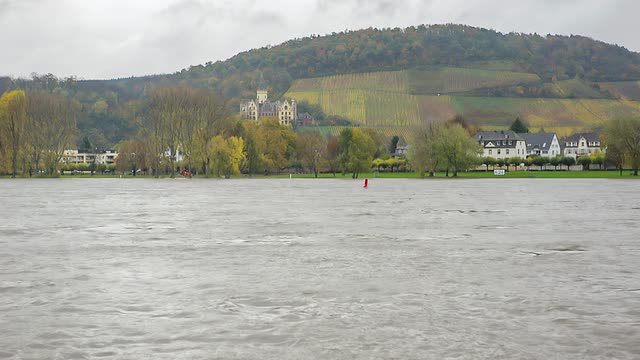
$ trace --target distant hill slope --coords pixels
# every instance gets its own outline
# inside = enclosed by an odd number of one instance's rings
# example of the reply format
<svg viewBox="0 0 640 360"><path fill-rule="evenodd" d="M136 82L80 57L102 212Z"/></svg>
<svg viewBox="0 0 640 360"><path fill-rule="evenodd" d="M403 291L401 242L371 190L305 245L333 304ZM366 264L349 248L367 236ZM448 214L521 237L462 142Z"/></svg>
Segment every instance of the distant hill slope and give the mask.
<svg viewBox="0 0 640 360"><path fill-rule="evenodd" d="M401 29L369 29L336 33L291 40L279 45L247 51L226 60L194 66L169 76L174 81L186 80L217 87L230 97L241 96L243 91L252 91L257 85L260 74L264 74L265 79L275 93L282 94L291 84L293 80L342 74L405 70L427 66L438 66L506 71L535 74L545 82L566 80L578 78L593 82L640 80L640 55L624 48L580 36L544 35L514 33L504 34L491 30L462 25L423 25Z"/></svg>
<svg viewBox="0 0 640 360"><path fill-rule="evenodd" d="M464 116L471 123L488 128L507 127L518 116L534 127L542 127L565 134L601 126L606 119L624 114L640 114L640 102L606 98L601 91L581 80L569 80L552 83L544 83L534 74L453 68L443 68L436 71L420 71L416 70L342 75L318 78L296 80L284 96L315 104L320 104L326 114L346 117L358 125L372 127L404 127L421 123L427 120L445 121L459 114ZM542 88L552 88L558 97L535 98L531 97L502 97L478 96L471 94L476 90L507 85L522 86L537 84ZM612 86L617 83L606 83L601 87ZM582 94L586 98L576 98L575 94ZM571 92L571 98L566 97Z"/></svg>

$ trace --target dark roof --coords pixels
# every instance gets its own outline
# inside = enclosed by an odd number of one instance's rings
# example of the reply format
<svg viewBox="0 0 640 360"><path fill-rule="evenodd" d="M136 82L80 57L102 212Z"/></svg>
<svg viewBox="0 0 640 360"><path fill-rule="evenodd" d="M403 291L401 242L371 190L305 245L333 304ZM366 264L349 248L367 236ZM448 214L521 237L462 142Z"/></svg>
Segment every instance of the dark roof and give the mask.
<svg viewBox="0 0 640 360"><path fill-rule="evenodd" d="M504 140L524 140L514 132L510 130L504 130L502 131L481 131L475 134L474 137L477 141L483 140L487 141Z"/></svg>
<svg viewBox="0 0 640 360"><path fill-rule="evenodd" d="M523 139L514 132L510 130L506 130L502 131L481 131L475 134L474 137L475 140L484 147L487 147L491 142L490 148L515 148L517 144L517 141L522 141Z"/></svg>
<svg viewBox="0 0 640 360"><path fill-rule="evenodd" d="M528 150L536 149L545 150L549 150L554 137L556 133L518 133L518 135L524 139Z"/></svg>
<svg viewBox="0 0 640 360"><path fill-rule="evenodd" d="M572 135L564 140L566 142L578 142L583 136L587 141L591 142L595 142L600 141L600 134L593 132L589 133L577 133L573 135Z"/></svg>
<svg viewBox="0 0 640 360"><path fill-rule="evenodd" d="M298 119L302 119L306 118L313 119L313 115L312 117L309 113L305 112L303 113L299 113L298 115Z"/></svg>

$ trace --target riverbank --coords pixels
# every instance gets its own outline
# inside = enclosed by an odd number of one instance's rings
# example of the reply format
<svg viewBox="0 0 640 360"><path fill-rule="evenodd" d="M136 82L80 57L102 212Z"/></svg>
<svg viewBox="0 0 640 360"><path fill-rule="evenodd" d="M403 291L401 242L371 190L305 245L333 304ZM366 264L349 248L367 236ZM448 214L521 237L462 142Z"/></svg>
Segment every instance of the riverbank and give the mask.
<svg viewBox="0 0 640 360"><path fill-rule="evenodd" d="M633 176L631 170L624 170L621 176L619 171L615 170L571 171L537 171L505 171L504 175L494 175L493 171L483 171L463 172L459 173L457 178L471 179L492 178L524 178L577 179L581 178L588 179L600 178L623 179L640 179L640 177ZM149 179L154 177L149 175L138 175L134 176L128 175L123 176L119 174L96 174L92 175L86 174L74 175L63 175L58 178L66 179ZM379 173L364 173L360 174L359 178L380 179L400 179L404 178L409 179L416 179L420 178L419 174L414 172L383 172ZM272 174L268 175L258 174L251 176L244 174L240 176L231 177L234 179L242 179L246 178L257 179L269 178L296 179L309 179L314 178L314 174L304 174L284 173L278 174ZM334 175L330 173L321 173L318 178L323 178L351 179L352 177L350 173L344 175L340 173ZM426 176L425 179L447 179L444 172L437 172L434 177L430 177ZM196 176L192 179L207 179L203 176ZM448 179L457 179L450 173ZM181 175L177 175L175 179L184 179ZM159 178L171 178L168 175L164 175ZM9 176L0 176L8 180ZM34 180L41 177L33 177ZM216 179L213 176L208 179Z"/></svg>
<svg viewBox="0 0 640 360"><path fill-rule="evenodd" d="M633 177L631 171L627 170L620 175L620 171L613 171L596 170L592 171L511 171L499 176L494 175L493 171L483 171L465 172L459 173L457 178L555 178L559 179L566 178L570 179L583 178L587 179L598 178L608 178L617 179L621 178L634 179L640 179L640 177ZM413 179L420 178L419 174L414 172L384 172L380 173L366 173L360 174L359 178L368 178L372 179L377 178L383 179L388 178L408 178ZM338 174L334 177L333 174L320 174L319 178L351 178L351 174L342 175ZM445 179L447 178L444 172L437 172L432 178L426 176L425 179ZM314 178L313 174L292 174L290 178ZM283 174L279 175L273 175L267 176L273 178L289 178L290 174ZM455 179L450 172L449 179ZM259 179L262 176L254 176Z"/></svg>

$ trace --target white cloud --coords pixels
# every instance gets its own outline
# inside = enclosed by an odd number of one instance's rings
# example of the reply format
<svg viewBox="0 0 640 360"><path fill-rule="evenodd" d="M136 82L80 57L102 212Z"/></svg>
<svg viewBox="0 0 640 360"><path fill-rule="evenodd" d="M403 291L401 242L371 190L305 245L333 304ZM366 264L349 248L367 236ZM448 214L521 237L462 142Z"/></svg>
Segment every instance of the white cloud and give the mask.
<svg viewBox="0 0 640 360"><path fill-rule="evenodd" d="M371 27L402 27L427 23L461 23L490 28L505 32L579 34L618 44L633 50L640 50L640 42L630 28L640 7L634 0L541 0L510 1L500 0L473 1L467 0L300 0L296 1L222 0L209 1L199 0L0 0L0 48L5 49L0 57L0 75L26 76L32 72L53 73L60 76L75 75L86 78L105 78L173 72L192 65L229 58L239 52L267 45L273 45L298 37Z"/></svg>

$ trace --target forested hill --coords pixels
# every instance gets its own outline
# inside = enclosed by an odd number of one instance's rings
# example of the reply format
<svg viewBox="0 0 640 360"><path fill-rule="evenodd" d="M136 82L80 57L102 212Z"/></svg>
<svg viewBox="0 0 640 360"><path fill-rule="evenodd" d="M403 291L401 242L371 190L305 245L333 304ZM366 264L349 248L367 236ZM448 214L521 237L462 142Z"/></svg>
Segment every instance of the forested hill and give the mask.
<svg viewBox="0 0 640 360"><path fill-rule="evenodd" d="M407 96L456 95L468 102L476 97L493 98L530 98L640 100L640 55L624 48L580 36L546 35L513 33L503 34L492 30L450 24L446 25L423 25L401 29L367 29L294 39L281 44L243 52L227 60L195 65L172 74L146 76L102 81L96 80L58 79L51 75L40 75L30 80L0 78L0 93L13 88L50 91L69 96L79 101L82 107L78 125L83 135L99 146L109 146L133 135L135 127L128 113L129 105L142 98L148 89L160 86L180 84L215 90L229 100L230 109L236 109L240 99L253 97L262 76L270 89L270 98L275 99L288 92L297 91L301 98L308 98L309 94L300 94L303 79L329 77L345 74L363 74L400 71L407 75ZM454 100L451 111L474 115L477 106L459 106ZM487 117L494 117L492 103L483 101L484 110L477 122ZM509 119L518 112L511 110L503 114L504 119ZM355 110L343 109L332 114L343 115ZM365 84L365 88L375 86L376 82ZM317 93L323 89L313 87ZM352 87L361 85L345 84Z"/></svg>
<svg viewBox="0 0 640 360"><path fill-rule="evenodd" d="M294 79L344 74L407 69L428 66L443 66L485 68L489 70L502 70L537 74L543 81L556 81L577 78L595 82L640 80L640 54L632 52L622 47L605 43L581 36L544 35L515 33L503 34L496 31L461 25L422 25L403 29L369 29L336 33L325 36L316 36L292 40L276 46L257 49L241 53L225 61L194 66L168 77L174 80L185 80L209 84L217 87L229 97L240 97L242 91L251 91L256 88L260 72L276 93L283 93Z"/></svg>

